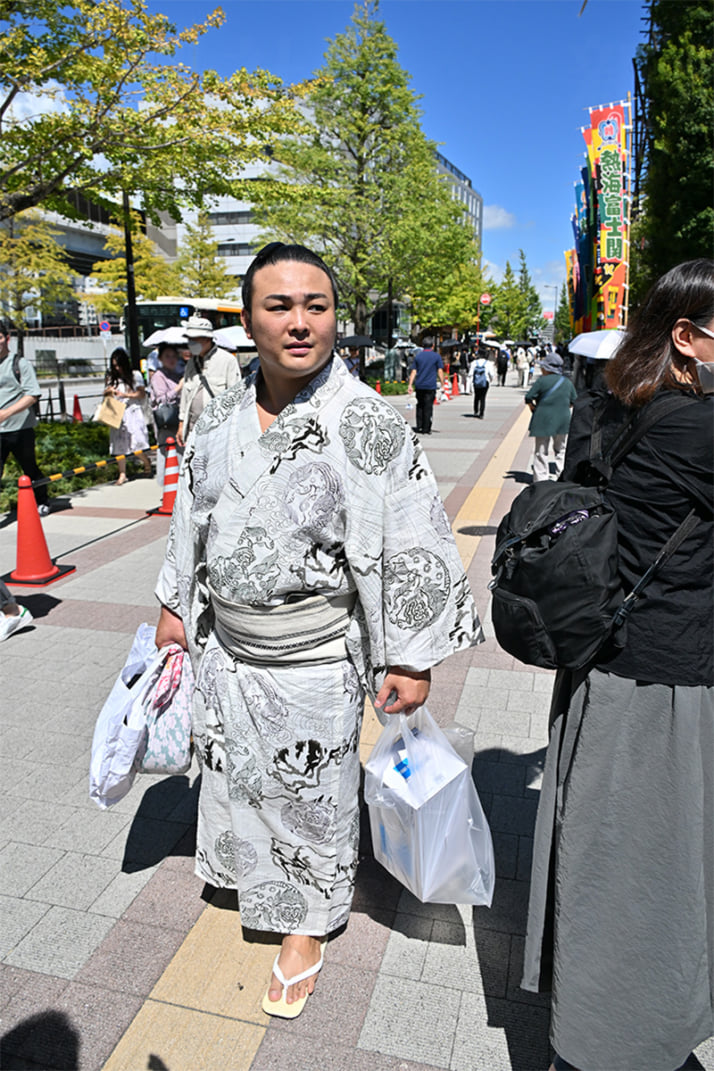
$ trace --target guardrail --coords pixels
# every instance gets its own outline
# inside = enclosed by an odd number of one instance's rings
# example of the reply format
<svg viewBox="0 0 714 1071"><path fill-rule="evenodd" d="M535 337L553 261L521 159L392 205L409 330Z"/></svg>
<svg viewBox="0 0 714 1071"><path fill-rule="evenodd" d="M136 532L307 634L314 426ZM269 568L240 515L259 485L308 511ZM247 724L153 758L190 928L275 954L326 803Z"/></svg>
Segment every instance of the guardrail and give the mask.
<svg viewBox="0 0 714 1071"><path fill-rule="evenodd" d="M43 485L46 485L64 478L68 478L74 475L78 475L105 467L119 460L125 459L129 459L134 456L138 457L146 454L150 454L158 450L158 445L152 445L147 448L134 451L130 453L115 455L103 460L74 468L58 473L47 476L32 481L32 488Z"/></svg>

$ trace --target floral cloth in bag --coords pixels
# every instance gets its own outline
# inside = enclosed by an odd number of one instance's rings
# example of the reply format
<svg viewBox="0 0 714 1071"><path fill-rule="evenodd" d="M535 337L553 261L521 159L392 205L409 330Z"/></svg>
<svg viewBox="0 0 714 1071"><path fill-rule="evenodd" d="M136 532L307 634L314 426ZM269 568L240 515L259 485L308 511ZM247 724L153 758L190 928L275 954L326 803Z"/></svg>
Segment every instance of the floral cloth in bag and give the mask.
<svg viewBox="0 0 714 1071"><path fill-rule="evenodd" d="M187 653L177 645L171 645L167 649L167 656L156 683L145 698L146 732L146 745L142 755L140 749L137 768L144 773L165 774L179 774L187 771L191 763L191 708L194 685L193 671Z"/></svg>

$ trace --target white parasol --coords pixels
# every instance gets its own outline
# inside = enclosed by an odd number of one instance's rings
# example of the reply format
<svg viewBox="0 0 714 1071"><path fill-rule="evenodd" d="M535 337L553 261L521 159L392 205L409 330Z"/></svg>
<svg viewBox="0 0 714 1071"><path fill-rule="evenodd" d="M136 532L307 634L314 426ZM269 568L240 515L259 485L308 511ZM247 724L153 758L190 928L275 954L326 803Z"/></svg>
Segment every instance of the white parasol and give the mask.
<svg viewBox="0 0 714 1071"><path fill-rule="evenodd" d="M167 343L173 345L185 345L186 341L186 337L183 327L171 326L163 329L156 330L143 341L143 346L148 347L153 347L163 343Z"/></svg>
<svg viewBox="0 0 714 1071"><path fill-rule="evenodd" d="M243 327L239 325L235 325L220 329L214 333L213 340L216 346L229 350L236 350L240 348L247 348L254 349L256 344L248 337Z"/></svg>
<svg viewBox="0 0 714 1071"><path fill-rule="evenodd" d="M568 345L569 352L592 359L608 360L615 355L625 336L625 328L607 329L579 334Z"/></svg>

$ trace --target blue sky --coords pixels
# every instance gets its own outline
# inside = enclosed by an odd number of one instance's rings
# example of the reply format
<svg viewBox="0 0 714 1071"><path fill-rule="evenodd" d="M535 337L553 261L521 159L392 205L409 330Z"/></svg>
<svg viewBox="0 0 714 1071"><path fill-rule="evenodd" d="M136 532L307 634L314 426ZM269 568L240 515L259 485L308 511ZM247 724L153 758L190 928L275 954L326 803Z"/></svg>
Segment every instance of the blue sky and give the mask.
<svg viewBox="0 0 714 1071"><path fill-rule="evenodd" d="M564 280L563 250L572 245L573 186L582 163L584 144L579 128L587 123L588 108L622 99L633 89L632 58L642 39L644 7L640 0L590 0L580 17L581 0L381 0L380 15L398 45L400 64L409 72L413 90L420 95L425 134L439 144L440 151L469 176L486 204L483 254L497 282L507 261L517 265L519 248L523 248L546 309L552 307L553 290L546 287ZM185 50L182 58L198 69L210 67L225 75L240 66L265 68L288 82L302 81L322 64L327 40L347 27L354 5L344 0L222 0L226 21L221 30L209 32L198 44ZM200 0L151 0L150 7L168 15L179 27L200 21L218 4Z"/></svg>

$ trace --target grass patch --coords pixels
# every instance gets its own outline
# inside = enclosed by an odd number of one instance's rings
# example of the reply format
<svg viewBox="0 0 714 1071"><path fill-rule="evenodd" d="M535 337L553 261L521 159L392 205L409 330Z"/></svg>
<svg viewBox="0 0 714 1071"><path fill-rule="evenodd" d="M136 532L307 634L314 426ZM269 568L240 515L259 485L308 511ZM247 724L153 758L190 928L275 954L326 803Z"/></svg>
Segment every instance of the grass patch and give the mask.
<svg viewBox="0 0 714 1071"><path fill-rule="evenodd" d="M65 422L39 422L35 429L37 462L44 476L93 463L109 458L109 428L104 425L91 422L75 423ZM84 488L116 480L117 467L113 462L105 467L50 483L48 489L50 498L68 494ZM12 456L6 461L0 493L0 512L6 512L17 506L17 480L23 473ZM128 472L131 465L141 466L141 459L128 458Z"/></svg>

